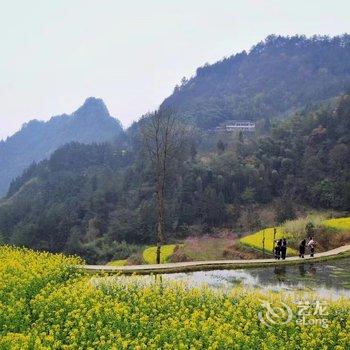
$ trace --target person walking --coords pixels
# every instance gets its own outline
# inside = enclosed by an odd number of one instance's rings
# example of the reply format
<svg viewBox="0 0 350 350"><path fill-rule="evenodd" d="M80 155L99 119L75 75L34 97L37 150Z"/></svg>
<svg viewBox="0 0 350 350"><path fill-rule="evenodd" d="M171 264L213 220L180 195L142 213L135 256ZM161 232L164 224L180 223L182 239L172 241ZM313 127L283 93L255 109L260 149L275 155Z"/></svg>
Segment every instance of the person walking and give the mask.
<svg viewBox="0 0 350 350"><path fill-rule="evenodd" d="M274 258L277 259L279 255L279 248L277 244L278 242L278 240L275 240L274 243L274 248L273 250L274 254Z"/></svg>
<svg viewBox="0 0 350 350"><path fill-rule="evenodd" d="M276 240L275 243L275 259L279 259L278 260L280 259L281 250L282 240Z"/></svg>
<svg viewBox="0 0 350 350"><path fill-rule="evenodd" d="M316 241L312 238L314 237L310 237L309 240L308 245L307 243L309 250L310 248L310 257L314 257L315 249L316 245Z"/></svg>
<svg viewBox="0 0 350 350"><path fill-rule="evenodd" d="M286 239L284 238L283 237L281 244L281 256L282 260L285 260L286 259L287 243Z"/></svg>
<svg viewBox="0 0 350 350"><path fill-rule="evenodd" d="M306 247L306 239L303 239L300 244L299 247L299 256L300 258L304 258Z"/></svg>

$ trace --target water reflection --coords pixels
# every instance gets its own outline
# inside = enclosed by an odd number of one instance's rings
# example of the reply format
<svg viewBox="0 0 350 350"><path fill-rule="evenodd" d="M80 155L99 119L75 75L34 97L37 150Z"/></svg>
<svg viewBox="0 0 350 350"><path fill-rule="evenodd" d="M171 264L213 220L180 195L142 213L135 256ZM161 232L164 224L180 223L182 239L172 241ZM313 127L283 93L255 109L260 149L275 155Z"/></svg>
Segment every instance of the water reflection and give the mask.
<svg viewBox="0 0 350 350"><path fill-rule="evenodd" d="M242 285L247 288L261 287L266 289L279 290L283 290L314 291L324 296L333 297L343 296L350 297L350 275L349 271L350 263L350 258L330 262L313 264L311 263L294 266L278 266L266 268L231 270L203 271L199 272L170 274L164 275L164 279L177 280L186 281L189 285L196 286L204 284L214 288L230 288L236 285Z"/></svg>
<svg viewBox="0 0 350 350"><path fill-rule="evenodd" d="M276 274L276 279L279 281L284 281L286 278L286 273L287 271L286 266L275 266L274 271L275 276Z"/></svg>
<svg viewBox="0 0 350 350"><path fill-rule="evenodd" d="M306 271L305 266L306 265L302 264L298 266L300 276L303 277L306 275Z"/></svg>

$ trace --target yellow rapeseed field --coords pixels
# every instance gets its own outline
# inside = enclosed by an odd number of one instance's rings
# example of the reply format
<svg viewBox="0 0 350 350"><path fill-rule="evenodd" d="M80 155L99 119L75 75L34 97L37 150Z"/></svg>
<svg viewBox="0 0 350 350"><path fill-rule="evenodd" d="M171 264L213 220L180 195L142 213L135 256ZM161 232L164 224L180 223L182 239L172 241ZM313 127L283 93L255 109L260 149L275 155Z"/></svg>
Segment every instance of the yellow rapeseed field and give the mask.
<svg viewBox="0 0 350 350"><path fill-rule="evenodd" d="M115 260L108 263L107 264L107 265L112 266L126 266L127 264L127 259L122 259L120 260Z"/></svg>
<svg viewBox="0 0 350 350"><path fill-rule="evenodd" d="M81 263L79 259L0 246L0 349L36 350L47 349L84 349L88 350L127 349L136 350L165 349L174 350L178 349L267 350L271 349L346 350L350 349L350 301L345 299L336 301L329 301L326 315L328 326L297 324L294 319L298 311L293 297L278 293L253 291L248 292L242 289L234 289L229 293L213 291L204 287L191 289L179 284L157 282L145 284L136 283L131 276L130 282L103 283L95 284L89 276L78 272L74 266ZM257 314L262 310L261 300L267 300L277 307L281 299L293 310L293 319L287 324L262 325Z"/></svg>
<svg viewBox="0 0 350 350"><path fill-rule="evenodd" d="M324 220L324 225L326 226L340 230L345 230L350 231L350 217L342 217L344 218L329 219L325 221Z"/></svg>
<svg viewBox="0 0 350 350"><path fill-rule="evenodd" d="M143 258L147 264L155 264L156 262L156 252L157 248L156 246L152 246L147 248L143 251ZM167 244L169 245L165 245L161 246L161 263L166 263L169 258L174 252L174 250L176 246L175 244Z"/></svg>
<svg viewBox="0 0 350 350"><path fill-rule="evenodd" d="M272 253L274 245L274 228L267 228L250 235L243 237L240 242L248 246L262 250L263 246L263 238L265 235L265 247L266 251ZM286 237L282 231L281 227L276 227L276 239L280 239ZM296 250L290 247L287 247L287 255L297 255Z"/></svg>

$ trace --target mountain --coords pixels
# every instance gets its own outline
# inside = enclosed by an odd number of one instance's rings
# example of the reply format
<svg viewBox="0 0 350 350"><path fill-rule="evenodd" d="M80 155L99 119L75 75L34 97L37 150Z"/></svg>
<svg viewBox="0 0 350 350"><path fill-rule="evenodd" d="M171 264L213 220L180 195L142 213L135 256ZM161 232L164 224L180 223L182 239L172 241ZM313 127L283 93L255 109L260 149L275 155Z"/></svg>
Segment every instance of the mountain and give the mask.
<svg viewBox="0 0 350 350"><path fill-rule="evenodd" d="M295 211L310 208L350 211L350 95L341 93L347 90L350 82L350 37L345 35L336 38L318 37L269 37L250 51L233 56L215 64L198 69L196 76L184 82L161 106L176 109L180 117L198 127L191 128L190 142L181 154L170 162L166 202L166 231L170 239L181 239L187 236L212 232L223 227L240 232L278 224L294 215ZM27 168L11 185L7 195L0 203L0 241L42 249L80 254L90 262L105 262L111 259L122 259L129 255L135 244L154 244L156 217L154 168L145 154L140 139L140 123L136 122L125 133L121 133L115 142L88 145L74 142L59 148L48 158ZM206 130L232 119L256 119L256 133L222 134ZM97 130L96 114L107 114L103 104L95 105L96 100L88 100L86 104L73 115L61 117L56 120L82 120L83 125L94 123L93 131ZM100 113L88 112L91 108L90 101Z"/></svg>
<svg viewBox="0 0 350 350"><path fill-rule="evenodd" d="M11 181L22 173L31 163L40 161L48 157L57 149L61 146L72 141L89 144L110 141L122 132L122 128L121 123L110 115L104 103L101 99L90 97L85 102L80 108L70 115L65 114L53 117L47 122L33 120L23 125L22 129L4 141L0 141L0 196L5 194Z"/></svg>
<svg viewBox="0 0 350 350"><path fill-rule="evenodd" d="M179 239L191 234L210 233L213 229L223 227L235 230L252 230L266 225L258 213L259 208L270 208L269 216L274 215L272 207L276 206L276 217L281 221L294 216L294 205L311 207L321 209L350 210L350 95L344 95L285 118L272 125L270 132L258 138L246 135L235 138L229 134L220 145L213 147L203 155L203 147L197 154L189 146L178 159L173 159L168 181L166 225L168 236ZM74 143L66 145L54 152L50 158L32 166L12 184L8 195L0 204L0 230L5 242L53 251L62 251L79 254L91 262L105 262L113 256L123 259L130 244L148 244L153 242L156 219L154 195L155 182L150 162L144 155L141 145L131 142L120 147L115 143L86 145ZM208 132L202 139L208 148L218 136ZM119 256L115 255L118 249L122 249Z"/></svg>
<svg viewBox="0 0 350 350"><path fill-rule="evenodd" d="M165 99L162 106L170 106L202 128L212 128L228 120L254 120L265 118L279 117L310 104L330 98L350 90L350 34L335 37L317 36L309 38L302 36L285 37L272 35L253 47L248 53L244 51L215 63L198 68L194 77L189 79L183 78L181 86L176 86L172 95Z"/></svg>
<svg viewBox="0 0 350 350"><path fill-rule="evenodd" d="M255 120L264 119L268 122L275 117L283 117L306 106L328 99L350 90L350 35L346 34L338 37L315 36L310 38L303 36L284 37L272 35L253 47L248 53L244 51L211 65L206 65L197 69L195 76L188 80L184 78L180 86L175 87L174 93L163 101L161 107L170 107L177 111L186 121L191 122L201 129L211 129L230 120ZM89 98L81 108L71 115L54 116L49 122L32 121L24 125L20 131L0 144L0 196L5 193L11 180L17 176L34 161L39 161L46 158L59 147L68 142L75 141L83 143L101 142L110 140L120 133L122 129L119 122L111 117L102 100Z"/></svg>

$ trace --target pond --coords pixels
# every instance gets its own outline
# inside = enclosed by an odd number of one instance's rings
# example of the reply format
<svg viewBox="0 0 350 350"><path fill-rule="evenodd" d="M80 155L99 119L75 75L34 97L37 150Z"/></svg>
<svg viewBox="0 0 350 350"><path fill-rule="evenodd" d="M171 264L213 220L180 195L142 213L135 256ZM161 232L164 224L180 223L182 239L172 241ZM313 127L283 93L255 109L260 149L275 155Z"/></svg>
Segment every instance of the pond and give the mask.
<svg viewBox="0 0 350 350"><path fill-rule="evenodd" d="M191 286L196 286L205 284L213 288L229 288L235 286L242 286L246 288L260 288L279 291L279 290L292 291L303 291L308 292L313 291L324 297L335 298L342 296L350 298L350 258L342 259L320 263L307 263L296 266L283 266L233 270L224 270L206 271L187 273L176 273L163 275L163 280L177 280L184 281Z"/></svg>

